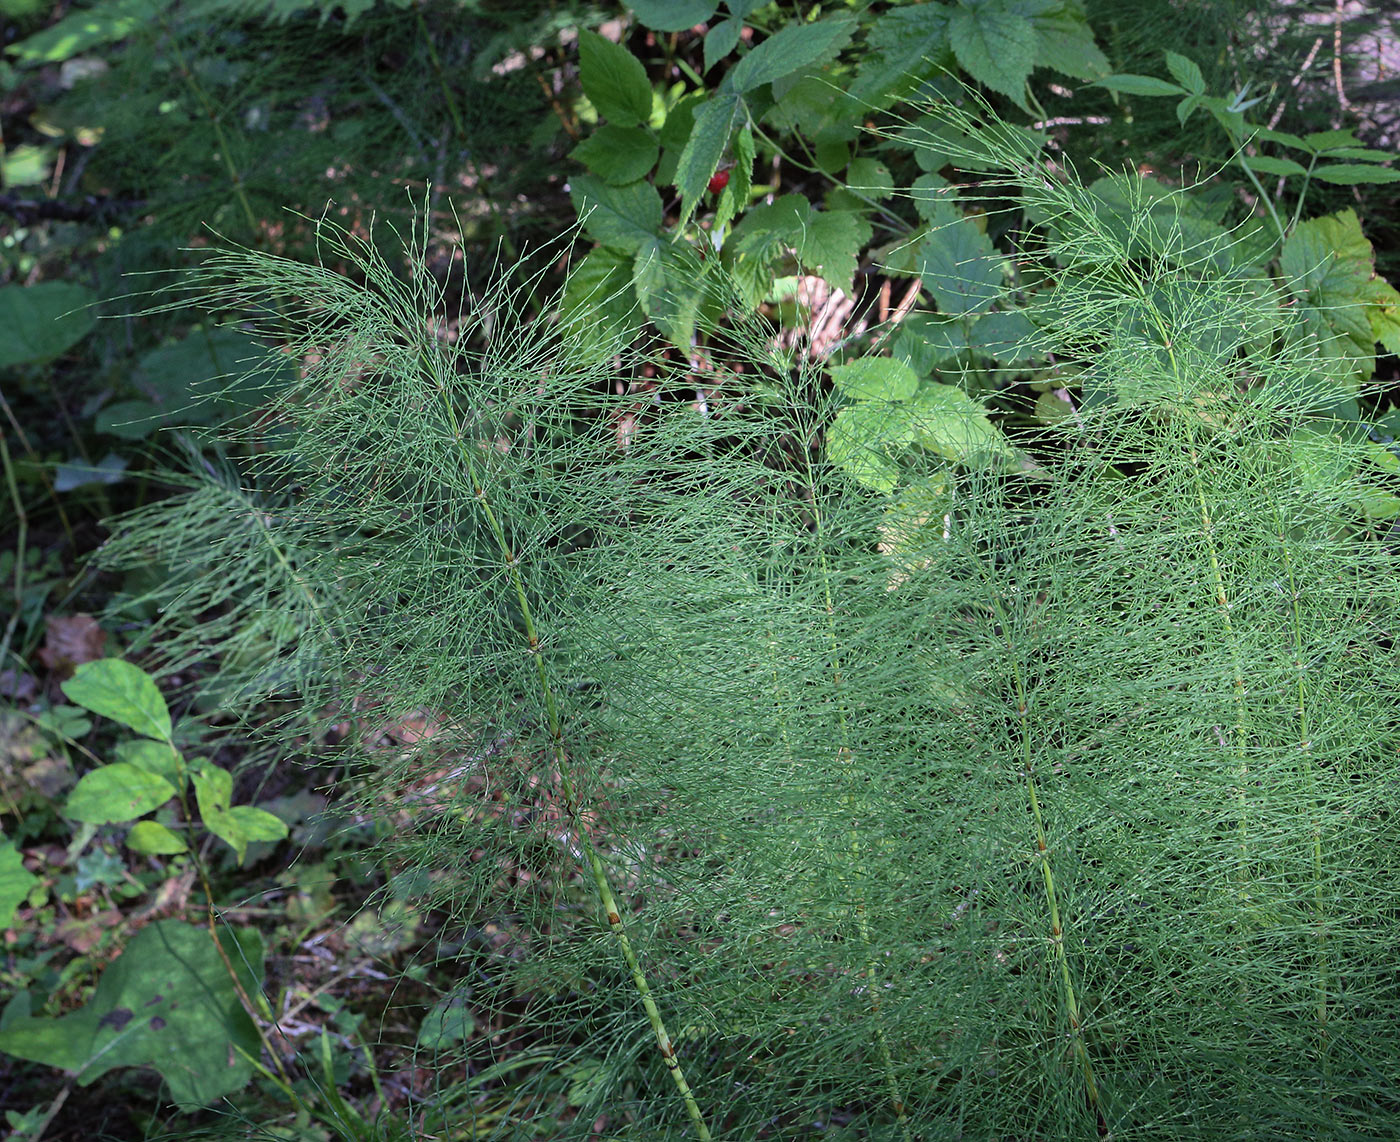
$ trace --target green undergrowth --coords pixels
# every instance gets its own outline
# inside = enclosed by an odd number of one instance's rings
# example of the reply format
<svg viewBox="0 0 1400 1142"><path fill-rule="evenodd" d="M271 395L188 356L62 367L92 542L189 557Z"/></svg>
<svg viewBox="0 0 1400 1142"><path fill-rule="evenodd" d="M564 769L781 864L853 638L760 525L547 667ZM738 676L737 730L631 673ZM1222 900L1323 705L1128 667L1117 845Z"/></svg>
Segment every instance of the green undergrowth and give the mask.
<svg viewBox="0 0 1400 1142"><path fill-rule="evenodd" d="M1225 230L1193 231L1155 199L1128 196L1116 207L967 115L954 123L988 172L982 195L1020 194L1038 224L1017 255L1043 288L1023 299L1029 349L1060 371L1063 415L1002 431L974 401L908 385L890 358L834 371L799 347L785 353L711 270L704 312L728 315L689 359L600 337L576 303L568 320L514 326L501 282L489 307L430 323L439 301L429 275L396 276L370 245L323 225L326 256L359 265L357 278L236 250L205 263L214 306L280 314L268 331L310 367L251 432L244 475L196 470L187 493L126 520L103 558L175 568L152 641L176 662L227 630L243 632L201 700L228 709L278 695L288 739L332 724L398 893L444 917L434 978L455 980L436 1010L470 1029L419 1041L435 1087L409 1108L421 1138L1237 1139L1384 1136L1397 1116L1393 932L1400 909L1395 819L1397 554L1372 523L1395 466L1355 422L1333 415L1337 386L1366 395L1338 335L1311 331ZM832 455L831 425L856 406L865 430ZM411 726L391 752L368 744L381 726Z"/></svg>

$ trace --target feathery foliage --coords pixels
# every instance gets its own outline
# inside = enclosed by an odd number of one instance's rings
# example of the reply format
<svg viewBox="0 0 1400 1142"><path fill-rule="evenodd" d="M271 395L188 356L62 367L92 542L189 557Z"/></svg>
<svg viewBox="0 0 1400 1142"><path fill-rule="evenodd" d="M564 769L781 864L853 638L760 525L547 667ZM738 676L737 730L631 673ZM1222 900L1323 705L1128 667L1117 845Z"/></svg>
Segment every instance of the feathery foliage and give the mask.
<svg viewBox="0 0 1400 1142"><path fill-rule="evenodd" d="M602 356L585 321L511 325L508 301L443 318L429 277L398 278L370 245L323 226L328 253L359 265L363 280L240 251L206 264L216 303L282 312L296 358L317 361L260 427L258 479L275 506L216 481L128 522L106 557L136 562L173 534L166 560L186 563L173 598L189 632L230 583L276 630L241 658L240 695L258 678L295 681L310 717L362 726L347 742L396 887L447 916L440 950L461 983L450 999L474 1012L478 1035L422 1061L440 1076L440 1095L414 1114L426 1136L504 1137L620 1138L1364 1138L1384 1134L1397 1116L1394 931L1400 904L1395 818L1397 558L1360 515L1372 447L1319 409L1315 379L1331 358L1300 336L1264 281L1235 271L1228 239L1194 246L1147 207L1109 218L1077 181L1025 160L1010 136L963 117L960 127L1044 223L1023 252L1057 283L1032 303L1038 347L1080 373L1086 400L1055 426L956 465L911 450L889 495L860 486L826 461L822 439L841 402L814 362L779 357L755 323L713 330L697 373L619 344ZM375 745L374 726L412 725L393 751ZM645 368L656 378L649 396L627 390Z"/></svg>

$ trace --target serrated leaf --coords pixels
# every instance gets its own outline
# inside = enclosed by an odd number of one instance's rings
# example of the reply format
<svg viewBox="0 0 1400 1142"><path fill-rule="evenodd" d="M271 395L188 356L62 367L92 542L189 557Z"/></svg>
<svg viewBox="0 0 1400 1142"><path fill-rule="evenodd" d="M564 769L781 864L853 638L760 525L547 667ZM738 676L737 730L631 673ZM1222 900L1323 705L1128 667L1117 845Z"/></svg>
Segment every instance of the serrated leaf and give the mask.
<svg viewBox="0 0 1400 1142"><path fill-rule="evenodd" d="M1355 164L1327 164L1312 168L1312 177L1317 180L1338 185L1380 184L1400 181L1400 171L1389 168L1376 166L1363 166Z"/></svg>
<svg viewBox="0 0 1400 1142"><path fill-rule="evenodd" d="M579 29L580 81L586 94L599 115L618 126L634 126L647 122L652 111L652 92L643 65L625 48L590 30Z"/></svg>
<svg viewBox="0 0 1400 1142"><path fill-rule="evenodd" d="M1306 151L1311 153L1313 149L1299 136L1289 133L1267 128L1260 128L1254 135L1255 141L1268 141Z"/></svg>
<svg viewBox="0 0 1400 1142"><path fill-rule="evenodd" d="M748 208L752 186L752 172L756 154L754 137L750 128L746 124L735 136L734 165L730 170L730 180L726 185L717 204L713 232L719 234L730 221Z"/></svg>
<svg viewBox="0 0 1400 1142"><path fill-rule="evenodd" d="M868 52L860 64L849 91L853 99L866 106L885 107L912 90L927 76L940 67L948 67L954 62L948 36L948 9L940 4L923 4L889 10L880 14L869 27L865 39Z"/></svg>
<svg viewBox="0 0 1400 1142"><path fill-rule="evenodd" d="M1242 166L1247 166L1257 172L1284 177L1306 175L1307 171L1302 165L1290 159L1265 156L1254 156L1238 155L1236 161Z"/></svg>
<svg viewBox="0 0 1400 1142"><path fill-rule="evenodd" d="M1168 69L1176 80L1189 92L1199 95L1205 92L1205 80L1200 68L1192 59L1169 50L1164 53Z"/></svg>
<svg viewBox="0 0 1400 1142"><path fill-rule="evenodd" d="M1374 251L1362 232L1355 212L1349 209L1300 223L1284 243L1280 258L1280 270L1297 303L1296 310L1306 333L1313 338L1323 356L1339 363L1352 375L1369 376L1374 367L1376 328L1373 316L1384 324L1388 303L1386 292L1394 293L1387 284L1374 278Z"/></svg>
<svg viewBox="0 0 1400 1142"><path fill-rule="evenodd" d="M787 26L754 48L729 71L722 82L720 91L744 94L773 81L790 75L849 42L856 26L854 20L847 16L831 16L813 23Z"/></svg>
<svg viewBox="0 0 1400 1142"><path fill-rule="evenodd" d="M907 362L920 375L925 377L946 361L966 351L969 347L964 321L937 317L930 314L910 314L902 323L891 347L891 354Z"/></svg>
<svg viewBox="0 0 1400 1142"><path fill-rule="evenodd" d="M927 381L910 407L917 443L945 458L956 463L980 463L989 459L1010 457L1012 450L1000 431L990 422L984 409L956 386Z"/></svg>
<svg viewBox="0 0 1400 1142"><path fill-rule="evenodd" d="M645 27L662 32L679 32L707 22L714 14L718 6L717 0L628 0L628 5Z"/></svg>
<svg viewBox="0 0 1400 1142"><path fill-rule="evenodd" d="M955 208L958 197L957 188L940 175L929 172L916 177L910 185L908 196L913 202L917 213L926 222L936 225L955 223L961 216Z"/></svg>
<svg viewBox="0 0 1400 1142"><path fill-rule="evenodd" d="M186 852L188 847L183 838L165 826L155 821L140 821L131 828L126 837L126 846L136 852L149 855L174 855Z"/></svg>
<svg viewBox="0 0 1400 1142"><path fill-rule="evenodd" d="M731 131L743 105L739 95L720 92L696 111L693 127L678 164L675 183L682 196L681 225L688 221L725 153Z"/></svg>
<svg viewBox="0 0 1400 1142"><path fill-rule="evenodd" d="M891 402L905 401L913 396L918 387L918 378L912 368L903 361L886 357L865 357L831 367L830 372L836 389L852 400Z"/></svg>
<svg viewBox="0 0 1400 1142"><path fill-rule="evenodd" d="M621 250L633 252L657 233L662 221L662 204L656 188L646 181L639 181L622 187L612 186L591 175L581 175L570 180L571 197L587 232L603 244Z"/></svg>
<svg viewBox="0 0 1400 1142"><path fill-rule="evenodd" d="M894 182L889 170L884 163L869 157L860 157L851 161L846 172L846 184L849 189L869 196L880 202L891 196L894 190Z"/></svg>
<svg viewBox="0 0 1400 1142"><path fill-rule="evenodd" d="M561 305L561 323L573 351L588 363L607 358L621 351L633 338L641 325L641 313L632 279L633 258L630 254L603 247L590 252L574 269L567 280Z"/></svg>
<svg viewBox="0 0 1400 1142"><path fill-rule="evenodd" d="M168 708L153 679L138 667L121 659L109 658L81 664L61 688L69 700L97 714L108 717L144 736L169 741L172 729Z"/></svg>
<svg viewBox="0 0 1400 1142"><path fill-rule="evenodd" d="M1306 147L1315 151L1320 152L1345 146L1357 146L1358 141L1352 129L1346 128L1311 133L1303 137L1303 142Z"/></svg>
<svg viewBox="0 0 1400 1142"><path fill-rule="evenodd" d="M659 144L651 132L639 127L619 127L608 124L598 128L594 133L575 147L570 156L584 165L606 183L618 186L626 185L646 176L655 165L659 152Z"/></svg>
<svg viewBox="0 0 1400 1142"><path fill-rule="evenodd" d="M90 307L97 301L96 295L85 286L63 282L42 282L31 286L13 284L0 287L0 368L53 359L81 340L93 327L95 319Z"/></svg>
<svg viewBox="0 0 1400 1142"><path fill-rule="evenodd" d="M707 73L716 63L730 54L738 44L743 27L743 19L732 16L715 24L707 32L704 40L703 63L704 69Z"/></svg>
<svg viewBox="0 0 1400 1142"><path fill-rule="evenodd" d="M1339 147L1327 149L1321 156L1331 159L1355 160L1378 163L1388 162L1398 157L1395 152L1379 150L1362 147Z"/></svg>
<svg viewBox="0 0 1400 1142"><path fill-rule="evenodd" d="M1081 5L1075 0L1066 0L1054 9L1036 14L1032 23L1039 41L1035 61L1038 66L1045 66L1077 79L1094 80L1110 74L1111 69L1107 59L1097 45Z"/></svg>
<svg viewBox="0 0 1400 1142"><path fill-rule="evenodd" d="M843 409L833 421L826 434L826 451L828 462L841 469L862 485L883 492L891 492L898 482L899 469L892 457L914 441L915 429L908 411L903 405L862 403Z"/></svg>
<svg viewBox="0 0 1400 1142"><path fill-rule="evenodd" d="M970 341L981 353L994 359L999 365L1006 366L1024 362L1038 355L1042 350L1037 347L1036 329L1022 311L1013 309L984 314L976 322L969 336Z"/></svg>
<svg viewBox="0 0 1400 1142"><path fill-rule="evenodd" d="M974 5L960 5L950 13L948 29L949 39L958 62L971 77L991 89L1006 95L1025 110L1025 85L1034 66L1038 44L1037 34L1030 16L1010 0L988 0Z"/></svg>
<svg viewBox="0 0 1400 1142"><path fill-rule="evenodd" d="M1126 94L1144 96L1178 96L1190 94L1178 85L1154 77L1131 74L1114 74L1096 82L1093 86L1099 86Z"/></svg>
<svg viewBox="0 0 1400 1142"><path fill-rule="evenodd" d="M989 308L999 295L1003 276L1002 259L990 242L970 220L964 219L931 231L918 246L921 279L943 313L961 315Z"/></svg>
<svg viewBox="0 0 1400 1142"><path fill-rule="evenodd" d="M1175 110L1179 123L1184 127L1194 111L1205 104L1205 98L1197 94L1192 94L1181 100L1177 105Z"/></svg>
<svg viewBox="0 0 1400 1142"><path fill-rule="evenodd" d="M111 824L131 821L160 806L176 795L176 787L163 778L128 763L118 762L103 766L85 775L70 794L63 811L69 819L92 824Z"/></svg>
<svg viewBox="0 0 1400 1142"><path fill-rule="evenodd" d="M689 349L704 297L704 278L671 244L654 239L637 251L633 268L633 281L644 312L673 345L684 350Z"/></svg>
<svg viewBox="0 0 1400 1142"><path fill-rule="evenodd" d="M835 288L849 290L857 268L857 255L871 235L871 224L859 213L841 210L817 211L801 194L785 195L772 204L753 208L734 233L739 251L764 260L773 255L775 247L790 248L802 266L816 271Z"/></svg>

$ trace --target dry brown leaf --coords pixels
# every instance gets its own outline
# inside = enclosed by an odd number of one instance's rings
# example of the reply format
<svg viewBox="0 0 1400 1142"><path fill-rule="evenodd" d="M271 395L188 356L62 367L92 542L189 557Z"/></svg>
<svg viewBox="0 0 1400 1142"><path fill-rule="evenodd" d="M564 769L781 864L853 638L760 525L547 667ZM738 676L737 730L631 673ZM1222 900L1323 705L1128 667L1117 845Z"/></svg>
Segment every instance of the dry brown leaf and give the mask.
<svg viewBox="0 0 1400 1142"><path fill-rule="evenodd" d="M78 665L102 658L106 635L91 614L78 614L70 616L47 616L46 621L46 638L44 646L38 651L38 657L46 668L62 677L68 677Z"/></svg>

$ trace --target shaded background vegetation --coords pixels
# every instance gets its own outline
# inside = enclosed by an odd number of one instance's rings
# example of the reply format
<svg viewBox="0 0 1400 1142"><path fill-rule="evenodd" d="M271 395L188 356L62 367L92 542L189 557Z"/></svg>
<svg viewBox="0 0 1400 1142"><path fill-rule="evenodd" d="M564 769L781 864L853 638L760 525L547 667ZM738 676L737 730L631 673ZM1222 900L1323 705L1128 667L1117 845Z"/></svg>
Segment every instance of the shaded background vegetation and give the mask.
<svg viewBox="0 0 1400 1142"><path fill-rule="evenodd" d="M575 221L566 183L582 169L568 157L597 119L579 89L578 29L607 25L642 62L659 92L706 73L700 32L652 33L615 5L556 3L272 3L96 4L85 26L71 22L81 10L6 0L0 106L5 161L0 196L0 286L68 282L91 289L103 320L50 360L14 363L0 374L8 491L0 500L0 579L20 585L0 598L0 699L37 715L0 714L4 826L48 891L6 935L0 1002L26 994L58 1011L79 1005L136 922L182 913L198 890L183 873L125 863L114 845L80 851L57 809L79 753L64 741L95 742L91 728L56 734L35 718L62 703L58 686L76 664L136 642L160 616L139 598L162 568L96 572L85 561L109 536L101 521L167 496L170 463L219 464L230 458L211 430L227 416L256 431L259 399L207 403L208 380L236 370L256 344L249 333L218 329L199 305L150 308L149 290L169 285L211 245L233 244L305 261L317 256L314 221L324 215L400 257L392 228L407 234L418 215L428 234L425 264L443 287L442 313L454 313L489 266L552 242ZM240 797L277 810L292 827L292 844L214 863L225 915L265 930L273 982L300 997L285 1025L304 1045L329 1028L337 1046L319 1085L337 1088L370 1119L432 1091L435 1077L413 1066L413 1047L438 990L431 959L445 916L414 905L412 888L363 855L376 839L371 822L334 813L346 775L315 739L273 761L257 729L286 712L273 702L208 719L217 761L240 774ZM1353 125L1368 146L1394 149L1400 116L1394 17L1365 5L1159 2L1127 6L1106 1L1087 4L1088 25L1115 72L1161 75L1163 49L1190 50L1212 91L1266 95L1270 126L1297 134ZM1084 168L1214 172L1231 158L1228 140L1205 114L1180 124L1172 100L1119 102L1107 92L1059 77L1039 86L1049 131ZM154 1075L126 1070L72 1091L47 1126L46 1138L180 1136L201 1119L166 1117ZM1391 185L1316 186L1307 214L1357 209L1383 277L1400 277L1399 218ZM52 1071L5 1057L0 1105L25 1112L56 1093ZM166 683L193 715L200 676L231 648L211 646L167 669ZM515 1012L503 1007L472 1032L493 1040L503 1076L537 1044L512 1040ZM861 252L850 322L876 308L885 280L873 242ZM829 182L807 165L767 153L775 183L819 200ZM1395 360L1381 357L1366 413L1375 421L1392 409ZM767 298L763 311L777 328L802 326L814 310ZM275 1113L276 1092L252 1087L237 1108L253 1124ZM378 727L377 747L391 752L415 741L422 728L401 723ZM538 297L563 280L567 257L548 263ZM918 212L904 201L888 208L911 225ZM789 4L770 11L774 27L799 9ZM324 1125L278 1137L326 1137ZM387 905L365 909L373 893L388 888ZM665 199L667 225L681 214L678 201ZM1246 212L1235 187L1224 187L1233 209ZM484 947L509 935L476 930Z"/></svg>

